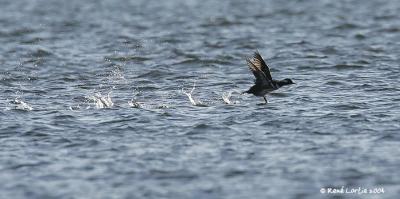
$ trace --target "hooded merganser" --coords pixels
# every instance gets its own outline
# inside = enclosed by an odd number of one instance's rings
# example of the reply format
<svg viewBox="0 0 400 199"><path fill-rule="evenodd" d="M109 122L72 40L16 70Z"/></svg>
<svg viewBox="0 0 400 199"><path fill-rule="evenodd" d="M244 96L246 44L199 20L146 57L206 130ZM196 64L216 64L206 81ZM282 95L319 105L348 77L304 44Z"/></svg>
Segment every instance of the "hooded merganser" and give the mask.
<svg viewBox="0 0 400 199"><path fill-rule="evenodd" d="M246 59L248 65L250 69L256 78L255 83L250 89L242 93L250 93L256 96L262 96L264 99L267 104L268 102L265 96L266 94L278 89L279 88L285 85L294 84L292 80L287 78L282 80L276 80L272 79L269 68L261 56L258 51L256 51L252 59Z"/></svg>

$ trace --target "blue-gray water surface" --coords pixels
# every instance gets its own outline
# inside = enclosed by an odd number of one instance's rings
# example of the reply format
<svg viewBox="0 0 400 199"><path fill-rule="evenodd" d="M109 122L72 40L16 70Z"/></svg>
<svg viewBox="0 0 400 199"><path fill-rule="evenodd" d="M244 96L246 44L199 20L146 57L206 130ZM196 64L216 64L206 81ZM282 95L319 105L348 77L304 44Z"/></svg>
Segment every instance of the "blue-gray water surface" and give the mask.
<svg viewBox="0 0 400 199"><path fill-rule="evenodd" d="M0 0L0 198L217 198L398 198L400 194L400 66L400 2L396 0L379 1L343 0L295 0L291 1L251 0L214 1L210 0L171 0L167 1L131 0L84 0L55 1L47 0ZM239 94L252 85L254 79L245 62L257 49L269 64L274 79L292 78L296 84L283 87L267 96L269 103L262 106L263 98ZM321 188L342 188L383 189L385 193L320 193Z"/></svg>

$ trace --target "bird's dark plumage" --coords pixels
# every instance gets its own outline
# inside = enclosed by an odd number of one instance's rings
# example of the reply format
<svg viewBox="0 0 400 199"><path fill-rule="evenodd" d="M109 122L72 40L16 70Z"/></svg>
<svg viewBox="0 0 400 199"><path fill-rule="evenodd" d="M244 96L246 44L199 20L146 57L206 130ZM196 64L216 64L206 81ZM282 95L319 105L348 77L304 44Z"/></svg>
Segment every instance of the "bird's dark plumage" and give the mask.
<svg viewBox="0 0 400 199"><path fill-rule="evenodd" d="M256 79L255 81L255 85L252 86L249 90L244 92L245 93L250 93L255 95L256 96L262 96L267 104L267 100L265 97L266 94L275 90L285 85L294 84L292 80L291 79L277 80L272 79L272 77L268 66L261 56L258 51L256 51L252 59L247 59L247 63L249 67Z"/></svg>

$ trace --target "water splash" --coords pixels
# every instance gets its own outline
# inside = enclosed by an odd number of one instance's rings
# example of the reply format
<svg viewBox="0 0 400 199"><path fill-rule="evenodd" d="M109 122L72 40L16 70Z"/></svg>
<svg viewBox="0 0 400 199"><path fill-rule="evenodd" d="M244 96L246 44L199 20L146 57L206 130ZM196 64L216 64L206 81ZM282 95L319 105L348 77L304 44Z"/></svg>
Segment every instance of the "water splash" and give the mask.
<svg viewBox="0 0 400 199"><path fill-rule="evenodd" d="M226 94L226 92L222 94L222 98L225 104L230 104L228 105L236 104L239 102L237 101L231 101L232 93L236 91L230 91L228 92Z"/></svg>
<svg viewBox="0 0 400 199"><path fill-rule="evenodd" d="M232 101L231 103L230 99L232 92L227 92L229 93L223 93L222 96L223 101L227 104L232 104Z"/></svg>
<svg viewBox="0 0 400 199"><path fill-rule="evenodd" d="M185 92L182 87L182 94L183 92L186 96L187 95L188 98L192 105L197 106L207 106L207 105L203 103L199 100L196 101L192 96L193 92L195 89L195 84L194 82L193 87L190 92Z"/></svg>
<svg viewBox="0 0 400 199"><path fill-rule="evenodd" d="M132 100L128 102L128 105L133 108L142 108L143 107L143 103L137 101L133 99L130 99Z"/></svg>
<svg viewBox="0 0 400 199"><path fill-rule="evenodd" d="M136 88L132 91L133 97L128 103L128 105L132 108L144 108L144 104L143 102L139 102L137 99L139 94L140 96L141 92L138 88Z"/></svg>
<svg viewBox="0 0 400 199"><path fill-rule="evenodd" d="M13 104L14 105L14 109L17 110L28 111L32 111L33 109L29 104L23 101L18 98L15 99L11 101L10 100L10 104Z"/></svg>
<svg viewBox="0 0 400 199"><path fill-rule="evenodd" d="M96 108L98 109L109 108L113 107L114 103L112 102L111 95L110 97L111 92L110 92L105 96L100 93L96 93L92 96L87 97L90 101L94 102Z"/></svg>
<svg viewBox="0 0 400 199"><path fill-rule="evenodd" d="M111 69L109 76L108 74L108 78L109 82L114 83L122 83L124 84L128 82L124 75L123 66L121 65L114 65L112 71Z"/></svg>
<svg viewBox="0 0 400 199"><path fill-rule="evenodd" d="M146 104L143 102L139 102L133 99L131 99L128 103L128 104L131 108L135 108L152 109L166 109L170 108L169 106L165 104L151 105Z"/></svg>
<svg viewBox="0 0 400 199"><path fill-rule="evenodd" d="M69 106L69 110L74 111L80 110L81 108L79 104L75 106Z"/></svg>

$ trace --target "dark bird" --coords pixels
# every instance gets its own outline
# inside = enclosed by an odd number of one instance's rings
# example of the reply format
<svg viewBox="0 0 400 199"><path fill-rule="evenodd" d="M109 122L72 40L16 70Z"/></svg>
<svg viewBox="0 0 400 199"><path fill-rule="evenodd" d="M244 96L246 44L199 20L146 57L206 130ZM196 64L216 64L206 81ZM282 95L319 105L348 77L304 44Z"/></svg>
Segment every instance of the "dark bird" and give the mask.
<svg viewBox="0 0 400 199"><path fill-rule="evenodd" d="M283 86L295 83L292 80L287 78L282 80L273 80L268 66L265 62L261 56L258 51L256 51L252 59L246 59L248 65L255 77L255 85L254 85L248 90L242 93L249 93L254 95L257 96L263 97L266 103L268 103L267 99L266 99L265 95Z"/></svg>

